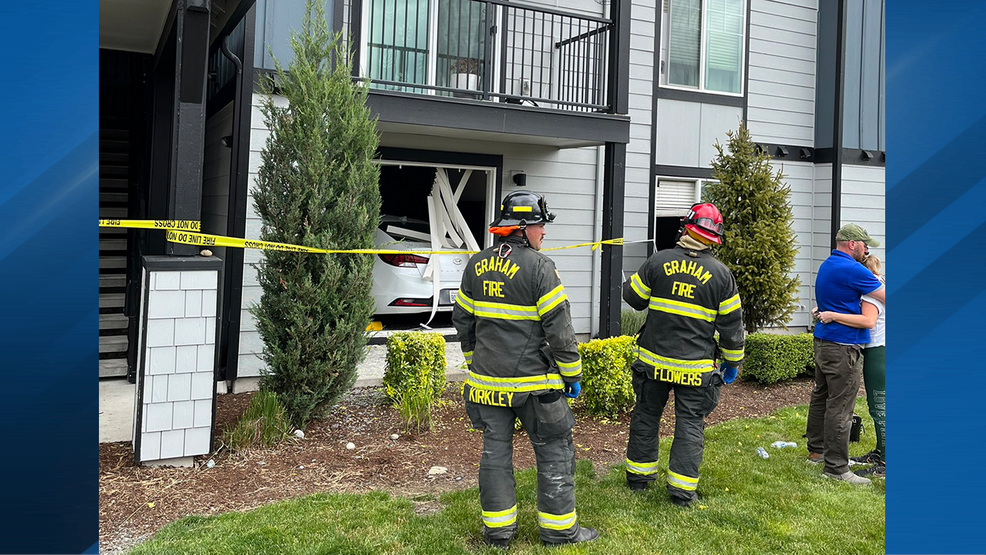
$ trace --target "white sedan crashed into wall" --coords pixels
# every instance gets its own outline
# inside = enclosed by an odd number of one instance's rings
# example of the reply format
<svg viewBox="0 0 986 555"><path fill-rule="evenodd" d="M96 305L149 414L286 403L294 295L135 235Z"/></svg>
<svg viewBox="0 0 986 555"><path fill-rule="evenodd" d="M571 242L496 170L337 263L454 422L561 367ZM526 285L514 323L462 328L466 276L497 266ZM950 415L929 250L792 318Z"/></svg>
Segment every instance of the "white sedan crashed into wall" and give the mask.
<svg viewBox="0 0 986 555"><path fill-rule="evenodd" d="M405 254L376 254L371 293L375 300L375 314L380 315L428 313L432 310L435 287L432 272L427 271L431 255ZM377 249L407 251L434 251L431 241L428 222L402 217L382 216L380 225L376 231L375 245ZM441 254L438 266L438 312L452 311L465 265L469 258L468 254Z"/></svg>

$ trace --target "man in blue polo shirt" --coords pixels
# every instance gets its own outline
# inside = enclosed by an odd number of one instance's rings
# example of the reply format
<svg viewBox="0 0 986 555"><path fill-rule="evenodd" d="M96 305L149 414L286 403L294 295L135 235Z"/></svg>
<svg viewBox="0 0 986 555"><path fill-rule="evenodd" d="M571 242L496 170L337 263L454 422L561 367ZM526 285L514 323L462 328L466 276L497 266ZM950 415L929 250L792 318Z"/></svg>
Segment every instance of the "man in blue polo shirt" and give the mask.
<svg viewBox="0 0 986 555"><path fill-rule="evenodd" d="M849 434L854 406L860 384L862 369L861 347L869 342L869 329L849 327L832 321L817 323L814 332L815 382L807 419L807 444L810 462L824 462L824 476L860 485L871 483L868 479L858 476L849 469ZM818 311L831 311L847 314L861 314L860 302L862 295L869 295L881 302L885 302L884 286L862 263L868 252L868 246L878 247L879 243L871 238L865 229L855 224L845 224L836 235L837 248L820 266L816 279L816 302Z"/></svg>

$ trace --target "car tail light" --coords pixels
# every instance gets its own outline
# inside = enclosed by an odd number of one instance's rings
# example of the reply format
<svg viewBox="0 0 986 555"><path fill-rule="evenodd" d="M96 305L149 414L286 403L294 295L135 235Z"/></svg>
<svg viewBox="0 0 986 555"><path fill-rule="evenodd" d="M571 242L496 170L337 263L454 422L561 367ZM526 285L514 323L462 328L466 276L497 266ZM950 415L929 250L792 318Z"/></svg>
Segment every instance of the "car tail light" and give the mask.
<svg viewBox="0 0 986 555"><path fill-rule="evenodd" d="M390 303L391 306L418 307L426 307L431 306L431 299L400 298L399 298Z"/></svg>
<svg viewBox="0 0 986 555"><path fill-rule="evenodd" d="M390 265L398 267L407 267L412 268L419 264L428 264L428 258L411 254L379 254L380 259Z"/></svg>

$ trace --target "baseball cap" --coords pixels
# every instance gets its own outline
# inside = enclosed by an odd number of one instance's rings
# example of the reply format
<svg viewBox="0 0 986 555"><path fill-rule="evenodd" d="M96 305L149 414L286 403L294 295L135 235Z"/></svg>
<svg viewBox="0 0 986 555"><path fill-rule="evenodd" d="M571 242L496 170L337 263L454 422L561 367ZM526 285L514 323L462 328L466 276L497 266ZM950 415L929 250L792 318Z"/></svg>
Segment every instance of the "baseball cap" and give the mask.
<svg viewBox="0 0 986 555"><path fill-rule="evenodd" d="M866 230L857 224L850 223L841 227L837 233L836 239L840 241L863 241L867 246L876 248L880 246L880 243L869 236Z"/></svg>

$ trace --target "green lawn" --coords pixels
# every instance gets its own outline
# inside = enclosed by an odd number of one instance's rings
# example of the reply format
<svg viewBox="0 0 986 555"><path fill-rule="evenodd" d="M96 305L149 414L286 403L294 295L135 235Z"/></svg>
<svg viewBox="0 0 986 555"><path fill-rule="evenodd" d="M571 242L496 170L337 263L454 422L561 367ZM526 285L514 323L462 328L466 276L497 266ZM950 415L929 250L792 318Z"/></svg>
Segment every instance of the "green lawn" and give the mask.
<svg viewBox="0 0 986 555"><path fill-rule="evenodd" d="M806 406L785 408L768 418L730 421L708 429L699 492L703 499L685 511L670 504L663 486L633 495L624 485L624 471L619 467L593 469L589 461L579 461L576 480L577 506L581 523L601 530L600 540L581 547L541 548L536 523L535 470L518 472L519 535L511 545L511 553L752 553L824 553L883 554L885 542L885 485L882 479L862 488L821 478L822 467L806 463L803 437ZM394 498L382 492L358 495L322 494L274 504L245 513L232 513L211 517L189 517L168 526L130 553L368 554L399 553L499 553L482 545L477 488L441 495L442 510L426 516L414 515L415 503L426 499ZM864 416L866 432L861 443L850 445L853 456L873 448L874 438L863 400L858 400L856 412ZM798 449L773 450L768 445L778 439L798 442ZM765 461L754 454L758 445L766 447L771 456ZM661 446L662 466L666 470L668 438Z"/></svg>

